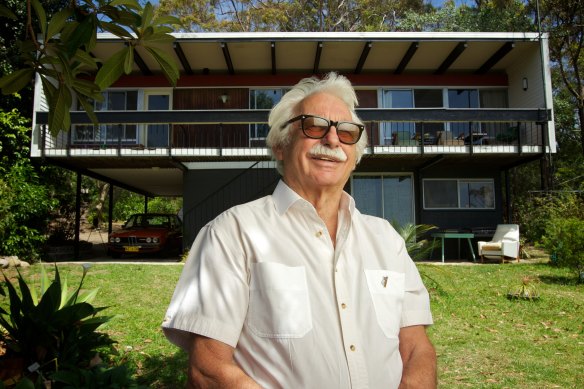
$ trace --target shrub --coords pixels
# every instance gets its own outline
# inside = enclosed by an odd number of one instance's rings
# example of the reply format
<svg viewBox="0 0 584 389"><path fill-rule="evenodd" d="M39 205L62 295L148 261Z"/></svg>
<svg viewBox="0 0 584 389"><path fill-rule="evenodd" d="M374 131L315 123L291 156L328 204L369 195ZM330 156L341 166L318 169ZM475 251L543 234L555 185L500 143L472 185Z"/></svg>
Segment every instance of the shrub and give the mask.
<svg viewBox="0 0 584 389"><path fill-rule="evenodd" d="M13 383L21 382L17 387L68 387L107 387L121 387L112 384L112 379L124 383L128 388L129 373L119 367L109 368L103 365L99 356L100 351L109 350L110 354L114 352L112 346L114 342L107 334L98 332L98 327L110 320L110 317L97 315L105 308L97 308L90 304L97 293L97 289L81 293L81 289L88 267L84 266L83 276L78 286L70 294L66 279L62 281L57 268L55 266L55 279L50 283L43 266L41 269L40 295L35 288L30 288L20 272L17 277L19 293L15 285L5 275L5 284L0 286L0 295L6 296L5 288L8 293L8 310L0 309L0 344L6 350L0 358L0 366L13 366L6 378ZM102 382L104 386L94 385L98 382Z"/></svg>
<svg viewBox="0 0 584 389"><path fill-rule="evenodd" d="M584 219L584 201L577 194L569 192L559 193L547 193L540 195L532 195L518 204L517 217L522 227L522 236L531 242L535 243L539 242L546 233L548 227L554 220L574 217Z"/></svg>
<svg viewBox="0 0 584 389"><path fill-rule="evenodd" d="M412 223L408 223L401 225L394 221L392 224L396 230L405 241L407 251L413 260L421 260L427 258L434 247L433 243L431 243L425 238L429 232L437 228L436 226L423 224L416 225Z"/></svg>
<svg viewBox="0 0 584 389"><path fill-rule="evenodd" d="M573 218L555 218L548 223L545 234L542 238L542 245L555 259L556 265L570 268L576 271L579 277L580 282L584 281L581 274L584 273L584 219Z"/></svg>
<svg viewBox="0 0 584 389"><path fill-rule="evenodd" d="M26 160L11 167L3 178L0 178L0 254L9 255L16 255L23 259L31 261L37 257L45 238L42 232L42 228L47 222L46 217L49 211L54 205L54 201L50 199L45 187L38 182L38 177L31 165Z"/></svg>

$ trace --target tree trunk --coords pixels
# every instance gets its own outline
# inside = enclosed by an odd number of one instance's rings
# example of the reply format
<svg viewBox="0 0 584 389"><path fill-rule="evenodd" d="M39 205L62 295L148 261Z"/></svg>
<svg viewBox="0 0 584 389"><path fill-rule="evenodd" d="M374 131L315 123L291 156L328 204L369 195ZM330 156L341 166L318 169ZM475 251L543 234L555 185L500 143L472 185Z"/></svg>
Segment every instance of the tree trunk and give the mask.
<svg viewBox="0 0 584 389"><path fill-rule="evenodd" d="M94 226L97 227L104 221L103 212L105 201L107 197L109 190L109 183L101 182L99 186L99 196L97 204L95 205L96 215L94 222Z"/></svg>

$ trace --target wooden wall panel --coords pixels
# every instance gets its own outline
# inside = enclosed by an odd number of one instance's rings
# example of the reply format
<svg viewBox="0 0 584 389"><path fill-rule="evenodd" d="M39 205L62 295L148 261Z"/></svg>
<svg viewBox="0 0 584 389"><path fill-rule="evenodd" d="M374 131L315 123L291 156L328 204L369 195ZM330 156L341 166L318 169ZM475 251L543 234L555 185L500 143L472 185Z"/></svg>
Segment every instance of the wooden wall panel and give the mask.
<svg viewBox="0 0 584 389"><path fill-rule="evenodd" d="M173 125L173 143L174 147L203 148L208 147L249 147L249 125L245 124L210 124L198 125L193 124L189 125ZM188 89L175 89L173 99L173 110L197 110L244 109L249 109L249 88L228 88L224 89L210 88L190 88ZM221 98L221 94L226 94L229 98L224 104Z"/></svg>

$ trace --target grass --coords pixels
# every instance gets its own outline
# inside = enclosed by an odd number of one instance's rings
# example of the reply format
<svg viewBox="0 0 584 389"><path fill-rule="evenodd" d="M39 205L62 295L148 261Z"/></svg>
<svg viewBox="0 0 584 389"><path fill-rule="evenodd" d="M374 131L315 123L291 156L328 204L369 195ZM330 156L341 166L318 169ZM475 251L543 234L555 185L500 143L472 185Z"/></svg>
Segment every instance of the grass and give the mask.
<svg viewBox="0 0 584 389"><path fill-rule="evenodd" d="M435 325L428 330L438 354L440 388L579 388L584 379L584 285L578 284L572 272L540 263L465 265L456 266L419 263L418 266L430 291ZM118 343L116 361L127 361L141 384L151 388L168 388L185 387L187 355L167 342L159 328L182 267L179 263L167 266L146 264L95 264L88 273L85 286L89 288L100 287L95 306L110 306L104 313L116 316L103 327ZM537 287L541 297L537 301L509 300L505 297L509 289L520 285L524 276L539 280ZM81 266L61 264L59 268L63 276L67 275L70 285L81 276ZM36 264L24 273L30 279L35 279L39 272Z"/></svg>

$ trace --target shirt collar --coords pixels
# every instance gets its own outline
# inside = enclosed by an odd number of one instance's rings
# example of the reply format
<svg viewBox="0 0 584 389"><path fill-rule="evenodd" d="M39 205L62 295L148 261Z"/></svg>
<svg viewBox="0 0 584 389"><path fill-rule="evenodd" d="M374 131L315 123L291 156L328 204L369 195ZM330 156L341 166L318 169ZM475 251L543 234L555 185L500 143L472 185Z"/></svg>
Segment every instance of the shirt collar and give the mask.
<svg viewBox="0 0 584 389"><path fill-rule="evenodd" d="M304 202L312 207L310 203L304 199L295 192L282 180L280 180L272 195L277 211L281 214L285 214L292 205L298 202ZM348 211L350 215L353 215L355 208L355 203L353 198L347 193L343 191L340 204L340 209Z"/></svg>

